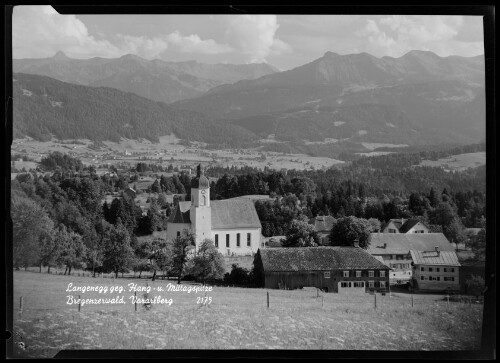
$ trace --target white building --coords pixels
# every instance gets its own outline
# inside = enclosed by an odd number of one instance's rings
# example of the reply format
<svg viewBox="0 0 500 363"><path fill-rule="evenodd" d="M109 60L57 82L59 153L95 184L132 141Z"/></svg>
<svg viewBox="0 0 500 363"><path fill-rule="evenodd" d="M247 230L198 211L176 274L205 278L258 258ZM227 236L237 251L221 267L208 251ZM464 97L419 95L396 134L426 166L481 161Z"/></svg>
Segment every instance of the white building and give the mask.
<svg viewBox="0 0 500 363"><path fill-rule="evenodd" d="M225 200L210 200L210 182L199 165L197 177L192 180L191 201L179 202L172 214L167 221L167 239L172 239L182 234L184 229L195 234L197 247L205 239L211 239L220 252L225 255L250 255L257 252L260 245L261 233L261 224L255 209L254 203L251 199L243 198L237 198Z"/></svg>

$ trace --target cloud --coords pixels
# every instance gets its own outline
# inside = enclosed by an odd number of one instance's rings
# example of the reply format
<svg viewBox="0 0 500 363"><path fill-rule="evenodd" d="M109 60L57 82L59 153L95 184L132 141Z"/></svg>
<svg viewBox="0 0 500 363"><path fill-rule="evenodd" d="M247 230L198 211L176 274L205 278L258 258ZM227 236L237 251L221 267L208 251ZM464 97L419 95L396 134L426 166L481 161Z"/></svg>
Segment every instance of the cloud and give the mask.
<svg viewBox="0 0 500 363"><path fill-rule="evenodd" d="M121 52L116 46L105 40L98 40L89 34L85 24L79 20L73 15L60 15L50 6L15 6L13 13L12 31L13 51L13 58L25 58L46 57L54 55L57 51L62 50L69 55L76 57L90 57L98 55L103 56L116 56Z"/></svg>
<svg viewBox="0 0 500 363"><path fill-rule="evenodd" d="M368 19L363 28L354 33L361 39L368 39L366 46L367 51L377 55L387 55L398 57L411 50L417 49L422 50L430 50L442 56L446 56L452 54L456 54L457 49L465 50L464 44L455 39L459 33L464 24L464 19L460 16L408 16L394 15L372 19ZM477 50L477 44L472 46Z"/></svg>
<svg viewBox="0 0 500 363"><path fill-rule="evenodd" d="M228 23L228 27L226 31L225 37L227 41L251 62L265 62L267 57L271 54L280 54L283 52L288 52L292 49L288 44L279 39L275 35L279 27L276 15L233 15L226 18Z"/></svg>
<svg viewBox="0 0 500 363"><path fill-rule="evenodd" d="M177 46L181 52L188 53L215 54L221 54L231 52L233 49L229 45L225 44L220 44L211 39L206 40L202 40L198 35L194 34L187 36L183 36L177 31L168 35L167 38L170 44Z"/></svg>
<svg viewBox="0 0 500 363"><path fill-rule="evenodd" d="M118 34L118 38L122 41L120 49L122 53L127 54L135 54L147 59L157 58L163 52L168 48L168 43L164 40L160 38L156 37L152 38L148 38L143 36L140 37L120 34Z"/></svg>
<svg viewBox="0 0 500 363"><path fill-rule="evenodd" d="M69 57L80 58L88 58L97 56L110 58L117 57L127 54L134 54L149 59L157 57L171 47L182 53L216 54L227 53L233 49L225 44L220 44L212 39L202 39L196 34L184 36L178 31L162 36L149 37L143 36L133 36L125 34L117 34L112 41L104 39L97 39L89 33L85 24L74 15L60 15L50 6L15 6L13 16L13 28L12 32L13 44L13 58L38 58L51 57L58 51L63 50Z"/></svg>

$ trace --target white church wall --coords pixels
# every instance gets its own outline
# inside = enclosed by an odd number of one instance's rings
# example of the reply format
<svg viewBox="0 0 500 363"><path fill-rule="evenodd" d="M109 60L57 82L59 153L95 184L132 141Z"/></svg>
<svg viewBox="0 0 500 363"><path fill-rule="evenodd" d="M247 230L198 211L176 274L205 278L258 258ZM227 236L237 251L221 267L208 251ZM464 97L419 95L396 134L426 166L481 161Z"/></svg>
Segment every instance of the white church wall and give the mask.
<svg viewBox="0 0 500 363"><path fill-rule="evenodd" d="M216 237L214 236L218 235L218 250L225 256L234 254L235 255L251 255L252 253L256 253L259 248L260 243L261 229L259 228L242 228L240 229L216 229L212 230L212 240L215 244ZM250 241L251 245L247 247L247 234L250 233L251 239ZM240 247L237 246L237 234L240 233ZM229 247L226 247L226 235L229 235Z"/></svg>

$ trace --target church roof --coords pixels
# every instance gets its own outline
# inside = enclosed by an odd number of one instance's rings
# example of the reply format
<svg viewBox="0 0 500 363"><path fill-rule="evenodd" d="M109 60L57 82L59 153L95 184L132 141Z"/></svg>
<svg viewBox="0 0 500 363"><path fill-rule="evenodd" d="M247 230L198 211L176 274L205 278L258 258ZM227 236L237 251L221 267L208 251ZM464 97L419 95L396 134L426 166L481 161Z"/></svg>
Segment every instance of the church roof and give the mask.
<svg viewBox="0 0 500 363"><path fill-rule="evenodd" d="M215 200L211 201L211 211L212 229L235 228L247 228L256 227L261 228L261 224L256 211L253 201L249 199L230 199L228 200Z"/></svg>
<svg viewBox="0 0 500 363"><path fill-rule="evenodd" d="M253 201L249 199L241 198L242 199L235 198L237 199L217 200L210 201L211 211L211 219L212 229L249 228L261 228L261 224L256 211ZM189 219L189 214L191 203L190 201L179 202L173 215L178 212L184 216L186 213ZM190 220L186 222L186 217L174 218L167 220L171 223L190 223Z"/></svg>

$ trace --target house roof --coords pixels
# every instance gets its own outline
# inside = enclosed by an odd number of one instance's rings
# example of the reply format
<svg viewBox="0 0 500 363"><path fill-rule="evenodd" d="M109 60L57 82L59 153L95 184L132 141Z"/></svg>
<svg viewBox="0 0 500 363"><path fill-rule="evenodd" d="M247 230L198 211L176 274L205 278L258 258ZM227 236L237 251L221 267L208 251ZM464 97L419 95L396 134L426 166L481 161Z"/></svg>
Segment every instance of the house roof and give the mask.
<svg viewBox="0 0 500 363"><path fill-rule="evenodd" d="M442 251L454 251L454 248L442 233L428 233L408 234L386 233L371 233L371 241L367 251L371 254L379 255L388 254L405 254L411 250L424 251L433 250L437 246ZM384 244L386 244L386 248L384 248Z"/></svg>
<svg viewBox="0 0 500 363"><path fill-rule="evenodd" d="M360 248L352 247L329 247L321 246L319 247L301 247L279 248L267 248L259 250L263 265L265 271L318 271L341 269L362 269L385 270L390 268Z"/></svg>
<svg viewBox="0 0 500 363"><path fill-rule="evenodd" d="M456 253L452 251L420 251L410 250L411 256L414 264L435 265L460 266Z"/></svg>
<svg viewBox="0 0 500 363"><path fill-rule="evenodd" d="M234 198L236 199L220 200L214 200L210 201L211 211L211 221L212 229L241 228L261 228L261 224L259 219L253 202L251 199L241 198ZM184 201L178 203L178 208L183 215L187 214L189 216L191 201ZM185 222L175 222L174 219L168 222L177 223L191 223L191 221ZM184 217L182 220L186 220Z"/></svg>
<svg viewBox="0 0 500 363"><path fill-rule="evenodd" d="M179 203L179 205L175 208L173 213L168 218L167 222L172 223L191 223L190 216L190 214L189 207L187 211L183 211L183 209L179 207L181 203Z"/></svg>
<svg viewBox="0 0 500 363"><path fill-rule="evenodd" d="M399 229L400 233L406 233L412 228L421 222L417 219L408 219Z"/></svg>
<svg viewBox="0 0 500 363"><path fill-rule="evenodd" d="M399 218L397 219L391 219L387 222L382 224L381 229L382 230L384 230L388 225L392 223L398 230L399 231L401 227L401 226L408 220L403 218Z"/></svg>
<svg viewBox="0 0 500 363"><path fill-rule="evenodd" d="M317 216L314 218L309 219L309 223L314 225L316 231L321 232L330 232L333 227L335 220L332 216Z"/></svg>

